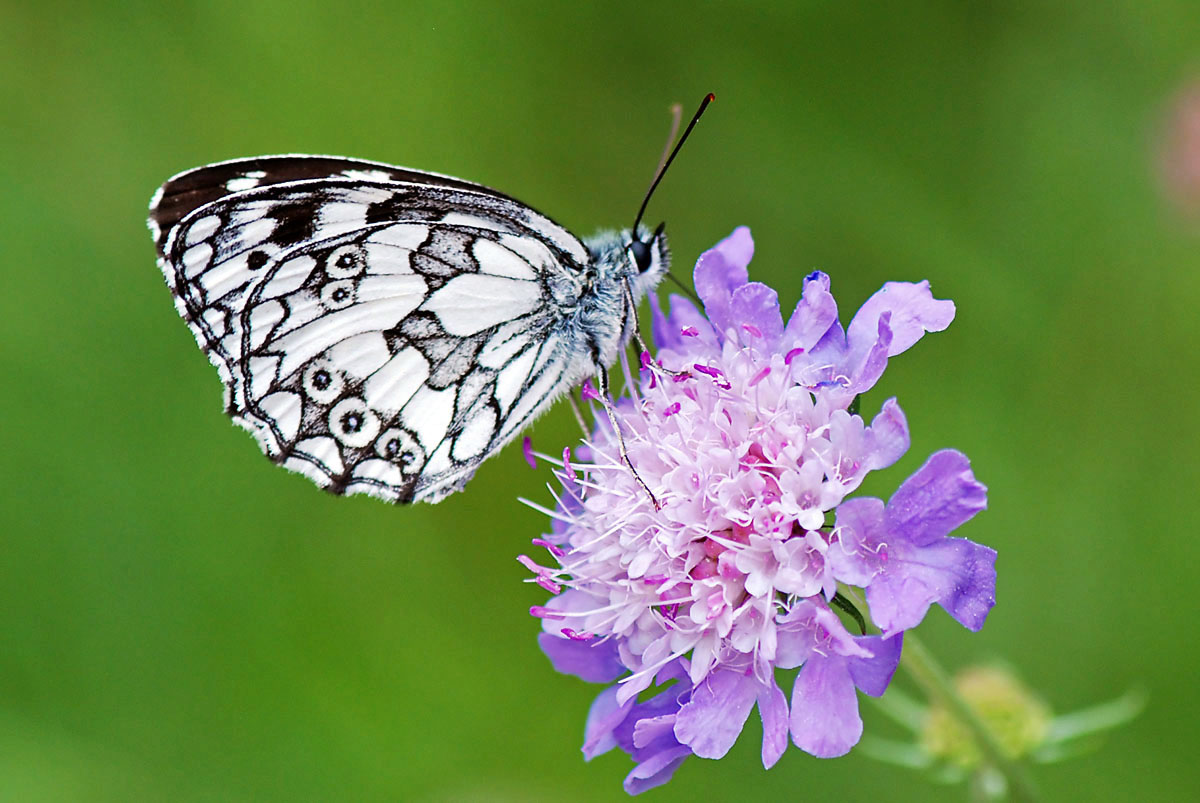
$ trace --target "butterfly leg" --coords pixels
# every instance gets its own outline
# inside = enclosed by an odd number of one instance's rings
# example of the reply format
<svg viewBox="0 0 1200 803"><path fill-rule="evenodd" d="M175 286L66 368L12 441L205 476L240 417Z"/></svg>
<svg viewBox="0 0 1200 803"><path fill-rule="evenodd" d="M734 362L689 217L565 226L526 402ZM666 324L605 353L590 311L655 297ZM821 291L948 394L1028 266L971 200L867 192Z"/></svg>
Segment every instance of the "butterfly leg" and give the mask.
<svg viewBox="0 0 1200 803"><path fill-rule="evenodd" d="M642 361L641 356L650 354L649 348L640 333L640 329L636 315L636 305L629 282L625 280L624 285L625 302L633 321L633 338L639 350L639 364L645 365L649 370L658 372L678 380L690 377L690 371L677 371L668 369L652 360Z"/></svg>
<svg viewBox="0 0 1200 803"><path fill-rule="evenodd" d="M653 493L637 472L628 455L624 440L610 395L608 371L602 364L598 364L597 380L598 380L600 400L607 414L610 423L617 439L618 449L621 460L630 471L636 482L648 497L655 510L660 510L661 506Z"/></svg>

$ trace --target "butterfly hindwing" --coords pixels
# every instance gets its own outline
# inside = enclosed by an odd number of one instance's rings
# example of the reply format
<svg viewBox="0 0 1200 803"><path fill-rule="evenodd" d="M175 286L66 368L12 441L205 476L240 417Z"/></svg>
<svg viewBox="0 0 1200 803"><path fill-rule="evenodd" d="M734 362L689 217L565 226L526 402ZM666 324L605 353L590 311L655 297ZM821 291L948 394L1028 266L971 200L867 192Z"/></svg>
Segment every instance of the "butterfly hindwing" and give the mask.
<svg viewBox="0 0 1200 803"><path fill-rule="evenodd" d="M499 424L523 413L529 393L538 393L540 355L562 351L540 278L520 256L499 243L501 235L491 230L440 224L403 223L383 226L292 251L252 289L240 323L244 343L238 372L244 392L235 414L255 427L268 454L337 491L388 494L395 488L399 499L422 498L464 482L481 460L504 444L509 433ZM561 358L551 378L556 396L565 375Z"/></svg>
<svg viewBox="0 0 1200 803"><path fill-rule="evenodd" d="M339 493L365 492L395 501L438 498L460 487L484 458L502 446L580 373L580 348L560 325L562 304L575 292L586 251L572 235L532 210L498 193L480 192L467 182L435 184L328 177L287 181L231 191L229 177L264 159L199 169L204 181L178 177L167 184L151 219L165 225L183 206L158 214L167 198L213 198L183 214L163 239L162 265L179 308L225 381L227 412L255 434L269 456ZM272 176L295 175L295 157L276 157L275 169ZM207 194L187 189L189 182L208 187ZM326 172L331 165L313 165L308 172Z"/></svg>

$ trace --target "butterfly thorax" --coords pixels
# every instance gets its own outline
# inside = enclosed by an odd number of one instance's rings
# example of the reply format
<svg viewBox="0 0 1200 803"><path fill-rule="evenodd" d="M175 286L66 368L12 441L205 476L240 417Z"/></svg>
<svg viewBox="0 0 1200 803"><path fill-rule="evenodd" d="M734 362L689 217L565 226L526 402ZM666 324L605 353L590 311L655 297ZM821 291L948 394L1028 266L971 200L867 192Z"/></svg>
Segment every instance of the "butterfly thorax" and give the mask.
<svg viewBox="0 0 1200 803"><path fill-rule="evenodd" d="M637 324L633 312L642 299L655 288L665 274L669 265L669 253L664 234L654 237L643 225L639 232L641 240L649 244L649 260L643 271L630 254L631 232L601 232L583 242L592 258L584 278L584 286L572 321L582 336L589 339L592 351L593 370L596 363L611 365L615 360L619 348L629 341Z"/></svg>

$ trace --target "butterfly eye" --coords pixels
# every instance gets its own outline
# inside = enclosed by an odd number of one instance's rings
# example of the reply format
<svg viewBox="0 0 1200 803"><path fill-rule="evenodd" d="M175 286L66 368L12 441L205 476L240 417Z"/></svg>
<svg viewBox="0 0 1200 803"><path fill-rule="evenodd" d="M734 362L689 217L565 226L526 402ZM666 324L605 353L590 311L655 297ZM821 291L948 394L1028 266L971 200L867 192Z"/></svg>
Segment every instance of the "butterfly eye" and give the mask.
<svg viewBox="0 0 1200 803"><path fill-rule="evenodd" d="M628 245L638 269L639 273L644 273L651 267L651 252L648 244L639 240L635 239Z"/></svg>

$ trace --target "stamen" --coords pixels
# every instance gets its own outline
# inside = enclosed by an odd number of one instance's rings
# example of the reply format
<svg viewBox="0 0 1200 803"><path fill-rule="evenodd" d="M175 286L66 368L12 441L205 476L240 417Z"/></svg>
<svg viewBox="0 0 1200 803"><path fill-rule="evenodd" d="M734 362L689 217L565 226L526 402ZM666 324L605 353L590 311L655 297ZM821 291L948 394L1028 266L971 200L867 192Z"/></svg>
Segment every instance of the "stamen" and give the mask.
<svg viewBox="0 0 1200 803"><path fill-rule="evenodd" d="M555 620L564 620L568 617L561 612L553 610L544 606L532 606L529 610L530 615L536 618Z"/></svg>
<svg viewBox="0 0 1200 803"><path fill-rule="evenodd" d="M743 323L742 328L748 333L754 337L761 339L763 336L762 331L757 327L751 324Z"/></svg>
<svg viewBox="0 0 1200 803"><path fill-rule="evenodd" d="M560 632L569 639L575 641L589 641L595 638L595 634L588 632L578 632L570 628L563 628Z"/></svg>
<svg viewBox="0 0 1200 803"><path fill-rule="evenodd" d="M544 539L536 538L531 541L532 545L543 547L555 557L560 557L566 554L565 550L558 546Z"/></svg>
<svg viewBox="0 0 1200 803"><path fill-rule="evenodd" d="M522 443L522 448L525 459L531 469L537 469L537 461L532 446L531 437L525 436Z"/></svg>
<svg viewBox="0 0 1200 803"><path fill-rule="evenodd" d="M725 389L732 389L731 384L720 369L713 368L696 363L693 366L696 371L707 375L717 380L718 387Z"/></svg>
<svg viewBox="0 0 1200 803"><path fill-rule="evenodd" d="M547 591L554 595L558 595L562 590L562 586L547 576L543 575L540 575L535 579L535 583Z"/></svg>
<svg viewBox="0 0 1200 803"><path fill-rule="evenodd" d="M680 331L681 336L690 337L695 337L700 335L699 331L696 327L692 326L685 326Z"/></svg>
<svg viewBox="0 0 1200 803"><path fill-rule="evenodd" d="M522 554L517 557L518 562L520 563L532 572L539 574L547 573L553 571L547 567L544 567L538 564L527 556Z"/></svg>
<svg viewBox="0 0 1200 803"><path fill-rule="evenodd" d="M667 417L679 413L682 405L677 401L662 411L662 416Z"/></svg>
<svg viewBox="0 0 1200 803"><path fill-rule="evenodd" d="M767 377L772 369L768 366L760 370L748 383L748 387L754 387Z"/></svg>
<svg viewBox="0 0 1200 803"><path fill-rule="evenodd" d="M655 389L657 386L656 368L661 367L655 365L649 352L644 350L640 354L640 363L639 372L644 370L649 372L649 389Z"/></svg>
<svg viewBox="0 0 1200 803"><path fill-rule="evenodd" d="M790 364L794 358L804 353L805 349L798 347L792 349L787 352L784 359L785 365L790 365Z"/></svg>

